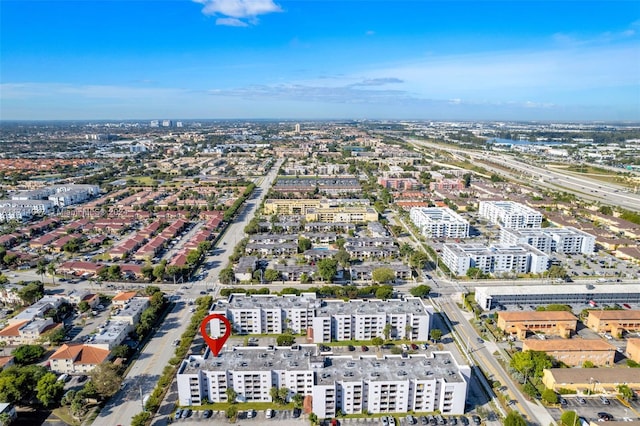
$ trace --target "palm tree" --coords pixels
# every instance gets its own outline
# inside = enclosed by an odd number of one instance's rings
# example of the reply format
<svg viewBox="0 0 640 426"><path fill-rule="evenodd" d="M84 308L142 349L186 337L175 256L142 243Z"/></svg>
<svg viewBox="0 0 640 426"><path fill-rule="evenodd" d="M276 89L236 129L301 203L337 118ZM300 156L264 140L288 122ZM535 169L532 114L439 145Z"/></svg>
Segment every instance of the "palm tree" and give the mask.
<svg viewBox="0 0 640 426"><path fill-rule="evenodd" d="M36 269L36 273L40 275L41 277L42 282L44 282L44 276L47 271L47 264L43 261L42 260L38 262Z"/></svg>
<svg viewBox="0 0 640 426"><path fill-rule="evenodd" d="M52 279L52 284L56 285L55 284L55 274L57 270L55 263L52 262L47 265L47 272L51 275Z"/></svg>

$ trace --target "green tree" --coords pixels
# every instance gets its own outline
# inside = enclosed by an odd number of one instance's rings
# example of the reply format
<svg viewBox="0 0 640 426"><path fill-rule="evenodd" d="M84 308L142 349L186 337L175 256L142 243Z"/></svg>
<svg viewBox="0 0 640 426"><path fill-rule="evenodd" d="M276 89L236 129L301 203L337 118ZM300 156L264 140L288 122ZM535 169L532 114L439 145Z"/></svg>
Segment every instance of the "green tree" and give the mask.
<svg viewBox="0 0 640 426"><path fill-rule="evenodd" d="M109 279L116 281L121 279L121 274L122 276L120 265L115 264L117 265L112 265L108 267L108 275Z"/></svg>
<svg viewBox="0 0 640 426"><path fill-rule="evenodd" d="M276 281L280 279L280 272L276 270L272 269L266 269L264 273L264 278L267 282L271 282Z"/></svg>
<svg viewBox="0 0 640 426"><path fill-rule="evenodd" d="M617 386L617 389L623 399L628 402L634 399L635 394L633 390L627 385L626 384L622 384Z"/></svg>
<svg viewBox="0 0 640 426"><path fill-rule="evenodd" d="M542 400L546 402L548 404L557 404L558 402L558 396L554 390L553 389L549 389L547 388L542 392L541 396Z"/></svg>
<svg viewBox="0 0 640 426"><path fill-rule="evenodd" d="M131 348L127 345L119 345L115 347L114 347L111 353L111 355L115 358L122 358L127 359L131 351Z"/></svg>
<svg viewBox="0 0 640 426"><path fill-rule="evenodd" d="M235 275L233 269L230 267L226 267L228 268L225 268L220 271L219 278L220 282L224 284L228 284L232 283L235 279Z"/></svg>
<svg viewBox="0 0 640 426"><path fill-rule="evenodd" d="M5 412L0 414L0 426L9 426L10 424L13 420L11 416L7 413Z"/></svg>
<svg viewBox="0 0 640 426"><path fill-rule="evenodd" d="M122 382L121 372L119 367L110 362L106 362L98 365L92 370L91 375L92 382L94 383L96 393L103 399L111 398L119 389Z"/></svg>
<svg viewBox="0 0 640 426"><path fill-rule="evenodd" d="M582 368L596 368L595 364L591 361L589 360L585 360L582 365Z"/></svg>
<svg viewBox="0 0 640 426"><path fill-rule="evenodd" d="M613 214L613 210L611 206L603 205L597 210L604 215L608 216L612 216Z"/></svg>
<svg viewBox="0 0 640 426"><path fill-rule="evenodd" d="M435 342L439 341L442 337L442 331L439 329L438 329L435 328L430 330L430 336L431 340Z"/></svg>
<svg viewBox="0 0 640 426"><path fill-rule="evenodd" d="M277 336L276 341L278 346L292 346L295 341L295 339L293 335L289 334L282 334Z"/></svg>
<svg viewBox="0 0 640 426"><path fill-rule="evenodd" d="M392 325L390 323L386 323L383 329L383 333L385 340L389 340L391 333L392 329Z"/></svg>
<svg viewBox="0 0 640 426"><path fill-rule="evenodd" d="M164 277L166 268L166 263L167 262L163 261L160 264L156 265L153 269L153 278L154 276L157 281L162 281Z"/></svg>
<svg viewBox="0 0 640 426"><path fill-rule="evenodd" d="M377 299L386 300L392 297L393 295L393 289L391 286L387 285L383 285L378 287L375 292L375 296Z"/></svg>
<svg viewBox="0 0 640 426"><path fill-rule="evenodd" d="M372 345L376 346L378 349L384 344L384 340L380 337L375 336L371 341Z"/></svg>
<svg viewBox="0 0 640 426"><path fill-rule="evenodd" d="M426 265L429 260L429 258L428 254L422 251L417 251L410 255L409 265L417 269L423 269Z"/></svg>
<svg viewBox="0 0 640 426"><path fill-rule="evenodd" d="M132 417L131 422L131 426L145 426L151 418L152 417L152 413L145 411L139 413Z"/></svg>
<svg viewBox="0 0 640 426"><path fill-rule="evenodd" d="M476 267L471 267L467 269L466 276L473 279L484 279L488 277L488 274L485 274L480 268Z"/></svg>
<svg viewBox="0 0 640 426"><path fill-rule="evenodd" d="M373 270L372 274L372 278L374 282L383 283L387 283L392 282L395 278L395 272L391 269L387 267L380 267Z"/></svg>
<svg viewBox="0 0 640 426"><path fill-rule="evenodd" d="M272 386L269 392L273 402L280 403L282 402L279 399L278 389L276 386Z"/></svg>
<svg viewBox="0 0 640 426"><path fill-rule="evenodd" d="M153 273L154 269L151 265L147 264L141 268L141 272L142 274L145 278L146 279L150 281L153 277Z"/></svg>
<svg viewBox="0 0 640 426"><path fill-rule="evenodd" d="M238 408L234 405L230 405L225 411L225 417L228 419L235 419L238 413Z"/></svg>
<svg viewBox="0 0 640 426"><path fill-rule="evenodd" d="M37 265L36 268L36 273L41 276L41 280L44 281L44 276L47 270L47 264L42 260L40 260Z"/></svg>
<svg viewBox="0 0 640 426"><path fill-rule="evenodd" d="M321 278L326 281L332 282L337 272L337 261L334 259L328 258L320 260L317 264L318 273Z"/></svg>
<svg viewBox="0 0 640 426"><path fill-rule="evenodd" d="M510 411L507 415L504 421L503 425L506 426L527 426L527 423L524 419L518 412L514 411Z"/></svg>
<svg viewBox="0 0 640 426"><path fill-rule="evenodd" d="M78 305L78 307L79 311L83 313L88 311L92 308L91 307L88 302L84 301L81 301Z"/></svg>
<svg viewBox="0 0 640 426"><path fill-rule="evenodd" d="M9 278L4 275L4 274L0 272L0 285L4 285L3 286L9 283Z"/></svg>
<svg viewBox="0 0 640 426"><path fill-rule="evenodd" d="M14 361L16 365L24 365L33 364L39 360L46 352L45 348L39 345L21 345L15 349L12 353L14 356Z"/></svg>
<svg viewBox="0 0 640 426"><path fill-rule="evenodd" d="M291 397L294 407L299 408L301 408L303 404L304 398L304 396L303 395L299 393L296 393Z"/></svg>
<svg viewBox="0 0 640 426"><path fill-rule="evenodd" d="M567 274L566 270L561 266L558 265L554 265L549 268L548 273L548 277L551 278L564 278Z"/></svg>
<svg viewBox="0 0 640 426"><path fill-rule="evenodd" d="M409 292L412 296L417 297L423 298L428 296L429 292L430 294L431 287L427 285L418 285L418 286L411 288Z"/></svg>
<svg viewBox="0 0 640 426"><path fill-rule="evenodd" d="M300 276L300 280L301 284L307 284L311 282L311 277L306 273L302 273Z"/></svg>
<svg viewBox="0 0 640 426"><path fill-rule="evenodd" d="M17 292L18 296L22 300L24 304L29 305L33 304L38 300L43 297L44 293L44 287L43 283L38 281L39 282L31 282L23 287Z"/></svg>
<svg viewBox="0 0 640 426"><path fill-rule="evenodd" d="M299 237L298 242L298 251L299 253L303 253L307 250L311 249L312 245L312 241L308 239L303 237Z"/></svg>
<svg viewBox="0 0 640 426"><path fill-rule="evenodd" d="M346 268L350 265L351 257L347 251L343 249L341 249L334 255L334 259L338 262L338 264L344 268Z"/></svg>
<svg viewBox="0 0 640 426"><path fill-rule="evenodd" d="M566 411L564 412L563 412L560 419L561 423L562 426L579 426L580 424L577 413L574 411Z"/></svg>
<svg viewBox="0 0 640 426"><path fill-rule="evenodd" d="M227 399L228 402L232 404L234 404L236 403L237 393L232 387L228 387L225 392Z"/></svg>
<svg viewBox="0 0 640 426"><path fill-rule="evenodd" d="M36 398L41 402L44 407L48 407L59 401L64 391L64 382L57 380L57 376L53 373L47 373L38 380L36 387Z"/></svg>
<svg viewBox="0 0 640 426"><path fill-rule="evenodd" d="M187 255L186 260L187 264L191 266L197 264L200 260L202 253L198 250L190 250Z"/></svg>

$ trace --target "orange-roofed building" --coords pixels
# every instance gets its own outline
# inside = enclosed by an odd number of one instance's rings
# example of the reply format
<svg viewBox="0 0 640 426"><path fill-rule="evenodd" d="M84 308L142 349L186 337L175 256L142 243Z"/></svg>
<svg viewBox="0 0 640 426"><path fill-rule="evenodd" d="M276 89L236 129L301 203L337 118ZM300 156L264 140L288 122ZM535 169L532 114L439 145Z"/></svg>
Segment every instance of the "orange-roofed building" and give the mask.
<svg viewBox="0 0 640 426"><path fill-rule="evenodd" d="M573 332L575 334L577 326L577 318L571 312L563 311L513 311L509 312L499 312L498 317L497 326L506 333L517 336L521 340L526 338L529 332L555 335L566 338L570 337Z"/></svg>
<svg viewBox="0 0 640 426"><path fill-rule="evenodd" d="M64 344L55 353L50 356L49 361L51 370L57 373L65 373L70 374L87 373L100 364L108 360L110 356L110 351L105 349L90 345L78 344L74 344L70 345Z"/></svg>
<svg viewBox="0 0 640 426"><path fill-rule="evenodd" d="M129 292L121 292L117 294L117 295L113 297L112 302L113 305L119 307L124 307L134 296L135 298L137 294L134 290Z"/></svg>
<svg viewBox="0 0 640 426"><path fill-rule="evenodd" d="M586 323L587 327L598 333L608 332L615 336L621 336L623 331L632 332L640 331L640 310L590 310Z"/></svg>
<svg viewBox="0 0 640 426"><path fill-rule="evenodd" d="M599 339L590 340L588 339L551 339L541 340L532 338L524 340L522 350L527 352L527 350L544 352L567 365L572 366L580 366L586 361L590 361L597 366L613 366L616 352L616 347Z"/></svg>
<svg viewBox="0 0 640 426"><path fill-rule="evenodd" d="M9 325L0 331L0 341L4 342L8 345L15 345L20 344L22 338L20 334L20 329L30 321L24 321L14 323Z"/></svg>

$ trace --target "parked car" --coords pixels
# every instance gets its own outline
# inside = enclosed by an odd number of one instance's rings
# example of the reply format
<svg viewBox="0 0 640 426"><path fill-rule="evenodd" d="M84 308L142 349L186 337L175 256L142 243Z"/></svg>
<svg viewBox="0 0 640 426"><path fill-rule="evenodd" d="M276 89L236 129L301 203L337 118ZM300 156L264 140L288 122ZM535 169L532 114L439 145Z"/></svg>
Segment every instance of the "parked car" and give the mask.
<svg viewBox="0 0 640 426"><path fill-rule="evenodd" d="M582 404L586 404L586 399L582 397L578 397L577 399L578 403Z"/></svg>
<svg viewBox="0 0 640 426"><path fill-rule="evenodd" d="M609 405L610 403L610 401L604 396L600 396L600 398L601 402L605 405Z"/></svg>
<svg viewBox="0 0 640 426"><path fill-rule="evenodd" d="M481 423L481 418L479 416L475 415L473 415L472 418L473 423L476 425L480 425Z"/></svg>
<svg viewBox="0 0 640 426"><path fill-rule="evenodd" d="M295 418L296 418L300 417L301 413L301 409L299 408L294 408L292 412L292 416Z"/></svg>
<svg viewBox="0 0 640 426"><path fill-rule="evenodd" d="M247 418L254 418L256 415L256 411L252 409L251 409L247 411Z"/></svg>
<svg viewBox="0 0 640 426"><path fill-rule="evenodd" d="M597 414L599 421L612 421L614 418L611 414L604 412L598 412Z"/></svg>
<svg viewBox="0 0 640 426"><path fill-rule="evenodd" d="M191 409L187 409L182 412L181 418L187 418L191 416L192 415L192 411Z"/></svg>
<svg viewBox="0 0 640 426"><path fill-rule="evenodd" d="M265 417L268 419L271 419L274 415L274 410L272 409L267 409L265 413Z"/></svg>
<svg viewBox="0 0 640 426"><path fill-rule="evenodd" d="M355 351L355 347L352 345L348 345L348 351Z"/></svg>
<svg viewBox="0 0 640 426"><path fill-rule="evenodd" d="M205 418L210 418L212 416L213 412L212 410L208 409L206 410L204 410L202 415L204 419Z"/></svg>
<svg viewBox="0 0 640 426"><path fill-rule="evenodd" d="M416 424L416 420L415 417L409 414L409 415L406 416L406 424L411 425L412 425Z"/></svg>
<svg viewBox="0 0 640 426"><path fill-rule="evenodd" d="M362 345L361 348L362 351L365 352L369 350L369 349L366 345Z"/></svg>
<svg viewBox="0 0 640 426"><path fill-rule="evenodd" d="M411 349L413 350L417 350L420 348L417 345L412 343L411 345Z"/></svg>
<svg viewBox="0 0 640 426"><path fill-rule="evenodd" d="M175 416L175 419L181 418L181 417L183 410L179 408L178 408L175 413L174 418Z"/></svg>

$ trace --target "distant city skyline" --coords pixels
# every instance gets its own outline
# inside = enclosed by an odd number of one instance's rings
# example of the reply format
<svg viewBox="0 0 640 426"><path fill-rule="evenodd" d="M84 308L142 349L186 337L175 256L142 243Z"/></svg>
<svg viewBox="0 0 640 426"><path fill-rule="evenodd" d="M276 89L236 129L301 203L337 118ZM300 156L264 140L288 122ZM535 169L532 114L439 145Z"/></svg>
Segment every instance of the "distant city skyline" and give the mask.
<svg viewBox="0 0 640 426"><path fill-rule="evenodd" d="M0 120L170 119L413 119L460 120L640 121L640 3L633 1L385 1L381 0L341 1L210 0L180 1L24 1L0 0Z"/></svg>

